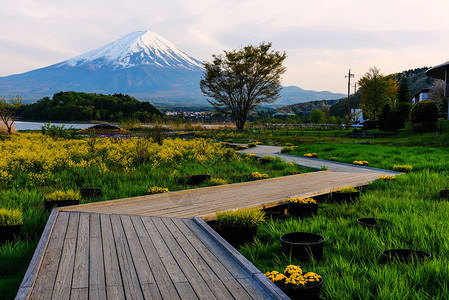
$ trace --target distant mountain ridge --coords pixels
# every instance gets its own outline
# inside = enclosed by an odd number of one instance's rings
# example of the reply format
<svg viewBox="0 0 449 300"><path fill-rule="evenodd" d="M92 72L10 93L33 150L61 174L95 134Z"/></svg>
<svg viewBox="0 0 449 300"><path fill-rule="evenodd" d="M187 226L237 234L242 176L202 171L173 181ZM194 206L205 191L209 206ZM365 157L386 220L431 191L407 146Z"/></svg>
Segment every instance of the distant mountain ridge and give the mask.
<svg viewBox="0 0 449 300"><path fill-rule="evenodd" d="M24 73L0 78L0 95L5 96L20 94L24 100L35 101L62 91L73 91L89 93L116 94L122 93L131 95L141 100L148 100L154 103L173 105L195 106L208 104L199 87L199 82L204 69L200 61L187 54L170 42L157 34L148 30L134 32L102 47L56 64ZM338 99L345 95L328 92L318 92L307 90L294 86L287 86L281 92L281 97L272 105L279 106L319 99Z"/></svg>

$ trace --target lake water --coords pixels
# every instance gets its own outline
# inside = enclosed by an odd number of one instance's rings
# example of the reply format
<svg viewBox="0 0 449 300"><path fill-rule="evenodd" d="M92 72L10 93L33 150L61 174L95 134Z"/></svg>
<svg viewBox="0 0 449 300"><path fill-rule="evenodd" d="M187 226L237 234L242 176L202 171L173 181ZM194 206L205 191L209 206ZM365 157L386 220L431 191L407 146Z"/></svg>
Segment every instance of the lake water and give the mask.
<svg viewBox="0 0 449 300"><path fill-rule="evenodd" d="M49 122L31 122L16 121L14 124L16 130L41 130L42 126ZM64 128L67 129L71 127L75 129L82 129L90 127L96 124L83 123L85 124L73 123L54 123L52 122L51 124L56 126L60 126L64 125Z"/></svg>

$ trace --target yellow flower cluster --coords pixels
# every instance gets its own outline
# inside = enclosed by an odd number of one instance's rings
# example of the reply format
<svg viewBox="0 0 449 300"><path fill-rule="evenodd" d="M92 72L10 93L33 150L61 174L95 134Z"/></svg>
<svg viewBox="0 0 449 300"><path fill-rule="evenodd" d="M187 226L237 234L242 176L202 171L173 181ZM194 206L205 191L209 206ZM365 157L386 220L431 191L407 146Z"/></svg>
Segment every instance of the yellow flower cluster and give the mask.
<svg viewBox="0 0 449 300"><path fill-rule="evenodd" d="M302 156L306 157L315 158L317 157L317 153L307 153Z"/></svg>
<svg viewBox="0 0 449 300"><path fill-rule="evenodd" d="M294 287L292 288L300 287L304 287L308 285L312 285L321 281L322 277L316 273L310 272L304 273L300 267L296 265L288 265L284 271L284 273L280 273L277 271L266 272L265 276L278 286L287 288Z"/></svg>
<svg viewBox="0 0 449 300"><path fill-rule="evenodd" d="M258 141L254 143L257 145L261 145L262 143L263 142L258 142Z"/></svg>
<svg viewBox="0 0 449 300"><path fill-rule="evenodd" d="M28 175L28 180L33 183L39 185L44 185L49 177L50 176L44 173L37 173L29 172Z"/></svg>
<svg viewBox="0 0 449 300"><path fill-rule="evenodd" d="M304 204L315 204L318 202L312 198L307 198L305 199L297 197L293 197L288 199L289 203Z"/></svg>
<svg viewBox="0 0 449 300"><path fill-rule="evenodd" d="M148 189L148 193L151 194L165 193L169 192L168 188L156 187L152 187Z"/></svg>
<svg viewBox="0 0 449 300"><path fill-rule="evenodd" d="M6 184L12 180L12 175L10 175L7 171L3 170L0 170L0 184L4 183Z"/></svg>
<svg viewBox="0 0 449 300"><path fill-rule="evenodd" d="M368 161L353 161L353 164L358 165L364 166L368 166L369 165Z"/></svg>
<svg viewBox="0 0 449 300"><path fill-rule="evenodd" d="M281 282L283 283L287 277L283 274L278 272L279 271L273 271L271 272L266 272L265 275L266 276L275 284Z"/></svg>
<svg viewBox="0 0 449 300"><path fill-rule="evenodd" d="M45 200L50 201L54 201L73 200L80 200L81 196L80 192L79 191L69 190L65 191L61 190L57 190L45 196Z"/></svg>
<svg viewBox="0 0 449 300"><path fill-rule="evenodd" d="M289 166L293 166L296 164L289 162L285 162L283 163Z"/></svg>
<svg viewBox="0 0 449 300"><path fill-rule="evenodd" d="M262 174L258 172L252 172L252 175L251 173L252 178L257 179L265 179L269 177L267 174Z"/></svg>
<svg viewBox="0 0 449 300"><path fill-rule="evenodd" d="M396 176L392 175L383 175L379 177L379 179L387 181L388 180L395 180L396 178Z"/></svg>
<svg viewBox="0 0 449 300"><path fill-rule="evenodd" d="M119 170L131 170L143 161L155 167L169 167L178 168L182 162L187 162L203 163L209 161L239 160L246 159L234 152L228 152L225 146L202 139L185 140L181 139L165 139L163 146L148 140L139 143L137 138L121 139L119 144L116 138L99 138L95 140L89 139L66 140L61 138L57 140L39 133L19 133L0 143L0 171L0 178L5 179L17 172L33 173L32 178L37 177L33 174L50 174L55 171L61 171L70 168L78 168L84 171L107 173L110 169Z"/></svg>
<svg viewBox="0 0 449 300"><path fill-rule="evenodd" d="M394 165L393 169L394 171L405 172L409 172L414 168L410 165Z"/></svg>

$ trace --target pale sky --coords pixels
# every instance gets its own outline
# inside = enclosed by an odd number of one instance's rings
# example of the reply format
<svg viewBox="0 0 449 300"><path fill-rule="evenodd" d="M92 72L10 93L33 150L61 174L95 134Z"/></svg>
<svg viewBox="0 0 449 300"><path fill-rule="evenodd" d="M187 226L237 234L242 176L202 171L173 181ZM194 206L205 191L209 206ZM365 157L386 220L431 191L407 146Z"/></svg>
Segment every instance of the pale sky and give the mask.
<svg viewBox="0 0 449 300"><path fill-rule="evenodd" d="M149 29L168 39L188 54L202 61L211 59L212 54L218 54L225 50L235 49L250 44L258 44L263 41L272 42L275 50L286 51L288 56L285 62L287 70L283 77L283 85L295 85L305 89L347 93L347 83L345 76L350 68L358 80L372 66L378 67L382 73L389 74L409 69L440 64L449 60L449 1L445 0L374 0L278 0L274 1L262 0L93 0L0 0L0 76L16 74L57 63L105 45L131 32Z"/></svg>

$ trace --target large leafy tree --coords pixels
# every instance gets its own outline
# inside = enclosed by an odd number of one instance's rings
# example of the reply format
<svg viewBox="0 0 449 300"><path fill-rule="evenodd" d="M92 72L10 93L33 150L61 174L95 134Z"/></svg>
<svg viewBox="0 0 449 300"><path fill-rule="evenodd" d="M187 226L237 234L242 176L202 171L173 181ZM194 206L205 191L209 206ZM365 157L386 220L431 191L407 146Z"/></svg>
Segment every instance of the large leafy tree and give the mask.
<svg viewBox="0 0 449 300"><path fill-rule="evenodd" d="M287 69L282 65L287 53L270 50L272 43L261 43L258 47L250 45L238 50L224 51L224 55L213 55L212 62L204 62L205 71L200 82L200 87L204 95L208 96L207 101L211 104L218 110L227 110L233 117L236 124L237 130L243 130L246 119L249 112L262 103L271 103L278 99L281 88L281 75Z"/></svg>
<svg viewBox="0 0 449 300"><path fill-rule="evenodd" d="M381 74L379 69L373 67L358 81L361 92L361 105L364 115L374 121L376 121L378 115L382 110L385 104L389 103L391 106L396 100L398 87L397 82L394 78L394 75L385 75Z"/></svg>
<svg viewBox="0 0 449 300"><path fill-rule="evenodd" d="M9 134L13 133L12 132L13 125L16 119L17 113L17 112L22 105L22 98L18 95L15 97L11 97L8 102L5 97L0 97L0 118L1 120L5 125Z"/></svg>

